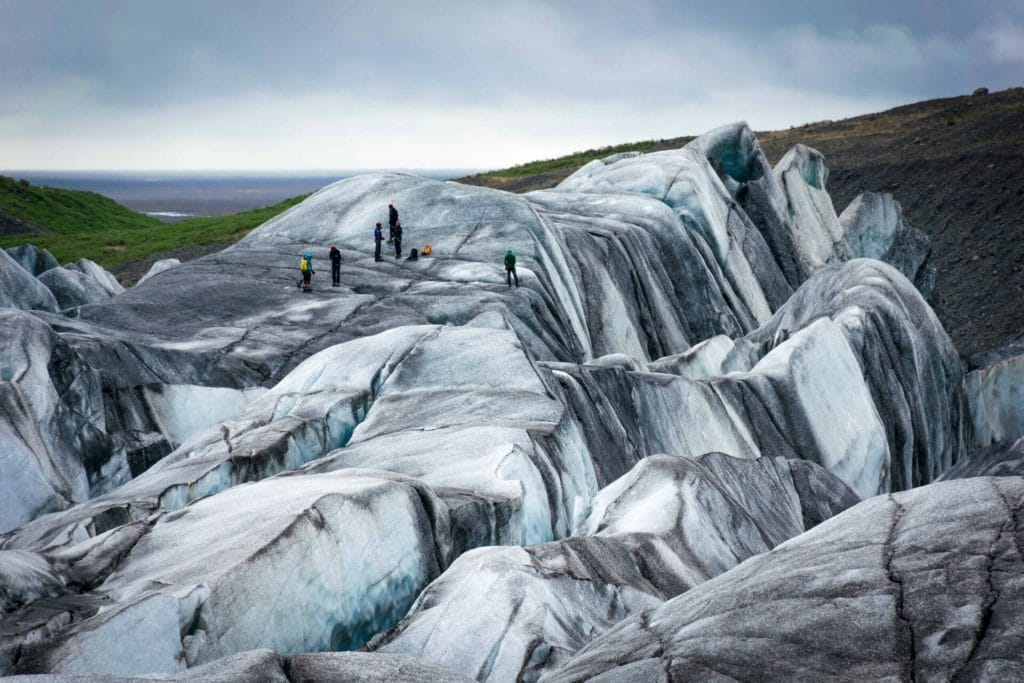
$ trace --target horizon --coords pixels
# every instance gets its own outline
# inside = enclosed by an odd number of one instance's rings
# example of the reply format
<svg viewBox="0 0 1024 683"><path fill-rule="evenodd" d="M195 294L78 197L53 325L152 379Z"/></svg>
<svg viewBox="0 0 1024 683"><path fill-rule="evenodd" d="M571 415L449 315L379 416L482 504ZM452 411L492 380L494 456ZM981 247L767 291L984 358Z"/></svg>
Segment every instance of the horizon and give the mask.
<svg viewBox="0 0 1024 683"><path fill-rule="evenodd" d="M429 168L383 168L291 169L230 169L226 168L194 169L161 169L157 168L129 169L96 169L78 168L66 169L48 168L32 169L28 168L10 169L0 169L0 175L11 177L15 174L56 175L86 174L99 176L106 175L135 175L148 174L168 176L185 175L206 175L211 177L226 176L237 178L251 177L272 178L277 176L292 177L297 175L309 177L324 177L339 174L354 175L376 173L384 173L415 174L421 172L442 173L450 172L471 173L483 172L490 169L447 168L443 167Z"/></svg>
<svg viewBox="0 0 1024 683"><path fill-rule="evenodd" d="M0 169L0 175L12 176L18 174L77 174L106 175L132 174L181 175L199 176L205 174L210 176L257 177L293 176L302 175L309 177L329 176L336 174L354 175L377 173L416 173L429 172L434 173L455 172L467 175L485 173L539 161L549 161L573 154L624 144L635 144L646 141L637 138L626 141L610 141L599 146L586 149L576 149L555 156L525 160L501 167L488 167L466 168L436 166L393 168L386 167L368 168L220 168L35 168ZM923 100L898 103L884 109L854 113L843 119L822 119L799 122L786 127L793 128L830 121L841 120L883 113L892 109L925 101L948 99L969 95L971 93L957 93ZM691 136L695 137L714 129L709 129L698 133L684 133L658 139L663 140ZM992 93L1023 87L1024 85L1010 85L1000 90L991 90ZM756 134L776 131L781 129L764 129L758 130L751 126ZM744 124L748 119L740 119Z"/></svg>
<svg viewBox="0 0 1024 683"><path fill-rule="evenodd" d="M268 0L181 1L172 4L53 0L24 3L2 0L5 21L0 27L0 91L0 143L6 167L25 172L313 173L338 169L497 169L620 143L697 134L740 119L759 132L874 113L908 103L968 94L977 86L996 91L1019 85L1024 67L1024 4L1012 1L900 3L867 0L854 6L775 0L752 7L702 0L682 6L667 0L597 1L581 4L518 0L496 6L438 3L305 0L285 7Z"/></svg>
<svg viewBox="0 0 1024 683"><path fill-rule="evenodd" d="M527 159L503 166L480 167L472 168L433 166L394 168L387 167L365 168L213 168L45 168L0 169L0 175L24 174L82 174L105 175L128 174L198 175L207 174L212 176L231 175L236 177L255 176L264 177L304 175L312 177L339 174L352 175L378 173L460 172L465 175L484 173L539 161L549 161L573 154L624 144L634 144L647 141L638 137L624 141L610 141L594 147L574 149L553 156ZM883 109L853 113L838 120L882 113L890 109L929 100L918 100L911 102L896 103ZM698 136L714 128L697 132L681 133L656 139L664 140L690 136ZM817 123L831 119L818 119L794 123L784 127L790 128ZM950 99L971 93L956 93L928 99ZM751 126L755 133L763 133L782 129L757 129ZM750 119L744 118L735 121L747 123ZM1004 90L1023 86L1009 85ZM733 122L726 122L719 125L727 125Z"/></svg>

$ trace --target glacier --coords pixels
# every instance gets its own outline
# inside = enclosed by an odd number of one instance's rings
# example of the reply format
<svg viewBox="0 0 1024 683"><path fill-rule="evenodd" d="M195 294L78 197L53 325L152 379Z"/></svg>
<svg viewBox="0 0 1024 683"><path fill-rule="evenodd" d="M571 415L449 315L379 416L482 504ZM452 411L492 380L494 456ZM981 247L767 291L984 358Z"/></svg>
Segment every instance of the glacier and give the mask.
<svg viewBox="0 0 1024 683"><path fill-rule="evenodd" d="M161 262L127 291L90 260L63 265L31 245L0 254L0 482L0 675L221 680L263 674L271 681L319 677L525 680L706 675L719 654L733 677L750 676L756 661L778 676L1008 673L1020 666L1014 594L1020 563L1013 550L1021 484L1020 346L1012 345L965 365L929 305L935 277L927 239L888 194L862 194L838 215L827 190L828 164L818 151L799 145L772 167L749 126L735 123L710 132L675 151L615 155L589 163L555 187L521 195L391 172L356 176L327 186L220 252L182 263ZM401 208L407 246L433 245L427 258L373 260L372 229L390 202ZM342 251L341 287L296 288L298 254L332 244ZM669 632L731 627L732 605L750 642L671 639ZM964 576L964 584L923 579L937 557ZM814 615L827 602L836 645L824 648ZM517 254L520 287L506 287L501 257L511 247ZM778 620L789 623L795 639L771 638ZM845 647L867 637L862 655Z"/></svg>
<svg viewBox="0 0 1024 683"><path fill-rule="evenodd" d="M979 478L933 484L910 492L878 496L644 614L623 621L594 640L543 680L688 680L714 677L792 679L845 678L851 680L962 677L967 680L1015 679L1021 675L1019 618L1022 596L1020 536L1015 524L1021 510L1024 482L1019 478Z"/></svg>
<svg viewBox="0 0 1024 683"><path fill-rule="evenodd" d="M591 512L571 538L542 545L477 548L460 556L441 577L426 587L404 620L372 647L374 651L409 655L435 662L479 680L536 680L541 673L567 660L579 648L626 617L645 611L719 574L859 502L859 498L839 480L814 464L780 458L743 459L711 452L696 459L653 454L595 496Z"/></svg>

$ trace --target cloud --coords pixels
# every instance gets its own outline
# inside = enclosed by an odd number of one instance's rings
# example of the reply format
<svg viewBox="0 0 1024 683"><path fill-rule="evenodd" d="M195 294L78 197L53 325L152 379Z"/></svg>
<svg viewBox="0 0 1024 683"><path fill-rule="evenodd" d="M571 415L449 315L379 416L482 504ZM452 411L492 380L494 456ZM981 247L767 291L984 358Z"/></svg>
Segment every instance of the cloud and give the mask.
<svg viewBox="0 0 1024 683"><path fill-rule="evenodd" d="M803 81L809 88L850 92L920 92L921 84L936 85L964 68L971 59L965 45L940 34L917 35L904 25L872 24L859 29L827 33L805 24L777 32L775 36L783 58L778 64L790 73L795 81Z"/></svg>
<svg viewBox="0 0 1024 683"><path fill-rule="evenodd" d="M1000 64L1024 64L1024 29L1013 23L1007 23L978 32L979 37L987 47L992 60Z"/></svg>
<svg viewBox="0 0 1024 683"><path fill-rule="evenodd" d="M481 168L500 167L628 140L675 137L685 132L701 132L727 122L746 119L758 129L780 128L814 110L819 118L836 118L857 113L866 105L863 99L799 93L785 88L753 91L738 85L709 97L670 107L651 109L646 102L610 100L558 109L526 98L495 110L488 104L450 106L439 102L419 105L413 117L403 108L365 108L360 101L343 94L314 94L293 98L269 98L260 95L177 105L164 109L157 130L149 114L106 107L88 111L60 125L25 115L18 120L19 131L0 126L0 139L4 139L5 158L19 160L11 168L46 168L55 148L74 163L63 168L192 170L253 169L261 170L383 168ZM881 108L898 102L871 99L868 108ZM46 135L46 145L37 144L41 135Z"/></svg>
<svg viewBox="0 0 1024 683"><path fill-rule="evenodd" d="M494 166L627 140L694 133L731 120L748 119L757 127L769 128L866 112L908 101L968 91L982 82L996 89L1020 81L1020 10L1009 4L977 18L956 2L932 2L927 7L869 1L854 4L765 2L743 9L719 2L677 3L657 0L565 2L511 1L501 3L325 1L136 1L0 0L0 147L9 168L267 168L401 166Z"/></svg>

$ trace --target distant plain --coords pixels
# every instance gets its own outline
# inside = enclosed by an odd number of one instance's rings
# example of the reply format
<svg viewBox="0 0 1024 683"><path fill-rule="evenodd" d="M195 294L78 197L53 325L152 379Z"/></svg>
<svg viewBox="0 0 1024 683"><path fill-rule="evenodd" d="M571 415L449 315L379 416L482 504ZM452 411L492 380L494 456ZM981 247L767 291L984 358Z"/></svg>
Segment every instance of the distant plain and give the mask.
<svg viewBox="0 0 1024 683"><path fill-rule="evenodd" d="M228 215L276 204L286 199L308 194L335 181L370 171L350 170L284 173L222 172L69 171L0 171L2 175L27 180L34 185L95 192L110 198L129 208L152 216L166 223L172 223L190 218ZM418 169L407 172L434 179L460 178L475 171L466 169Z"/></svg>

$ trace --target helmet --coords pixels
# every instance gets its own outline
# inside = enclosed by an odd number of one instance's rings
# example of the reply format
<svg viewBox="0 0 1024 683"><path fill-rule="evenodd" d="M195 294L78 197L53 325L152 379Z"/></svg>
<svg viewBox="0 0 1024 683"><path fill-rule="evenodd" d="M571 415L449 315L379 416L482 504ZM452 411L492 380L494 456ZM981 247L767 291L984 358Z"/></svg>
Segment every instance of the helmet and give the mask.
<svg viewBox="0 0 1024 683"><path fill-rule="evenodd" d="M376 227L381 227L382 225L382 223L378 221L377 223L376 221Z"/></svg>
<svg viewBox="0 0 1024 683"><path fill-rule="evenodd" d="M303 255L307 258L312 258L313 255L311 251L308 251Z"/></svg>

